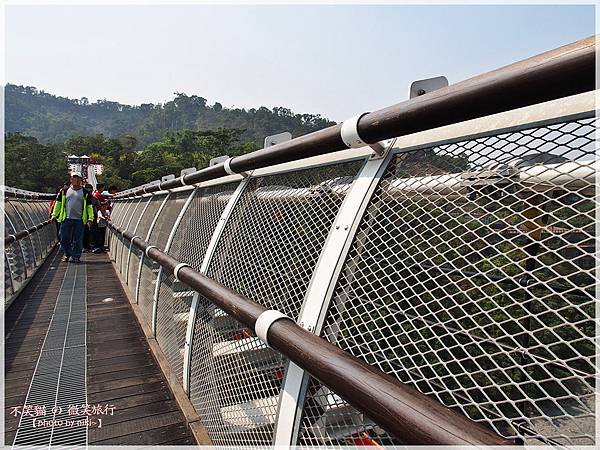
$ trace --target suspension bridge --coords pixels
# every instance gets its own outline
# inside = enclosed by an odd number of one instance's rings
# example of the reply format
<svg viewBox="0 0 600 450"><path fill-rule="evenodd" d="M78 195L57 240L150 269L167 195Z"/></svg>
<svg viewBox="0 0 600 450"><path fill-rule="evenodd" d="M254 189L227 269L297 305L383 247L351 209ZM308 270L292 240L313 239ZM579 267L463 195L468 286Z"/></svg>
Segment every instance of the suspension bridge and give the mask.
<svg viewBox="0 0 600 450"><path fill-rule="evenodd" d="M47 206L53 195L4 187L5 247L5 445L257 445L556 445L571 447L596 444L596 239L595 45L592 37L377 111L359 114L336 126L287 141L198 170L191 170L119 193L114 200L107 255L86 254L80 265L61 262L54 227L48 219Z"/></svg>

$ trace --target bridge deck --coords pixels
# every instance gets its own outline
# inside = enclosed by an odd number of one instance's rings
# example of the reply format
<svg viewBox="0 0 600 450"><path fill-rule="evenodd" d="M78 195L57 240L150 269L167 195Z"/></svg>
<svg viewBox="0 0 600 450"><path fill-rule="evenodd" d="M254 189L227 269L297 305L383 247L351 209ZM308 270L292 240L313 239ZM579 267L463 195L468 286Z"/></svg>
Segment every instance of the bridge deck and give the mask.
<svg viewBox="0 0 600 450"><path fill-rule="evenodd" d="M114 405L113 414L93 414L91 418L102 418L102 427L92 425L88 429L87 442L93 445L195 445L194 440L158 365L154 359L121 285L107 256L87 254L85 260L74 273L74 268L67 270L68 264L60 261L60 253L54 251L5 315L5 408L6 445L14 444L21 414L13 414L13 407L24 405L29 393L28 404L35 404L33 392L42 379L45 390L50 379L57 380L50 388L56 390L57 400L65 390L81 389L74 380L78 365L72 362L70 368L67 354L77 348L85 348L85 387L81 393L90 405ZM51 337L61 323L59 315L61 298L68 303L69 292L64 292L72 287L67 312L68 317L62 331L66 343L76 334L75 321L72 317L76 307L74 297L77 282L85 287L85 344L72 346L65 344L58 349L48 349ZM32 433L29 422L22 420L17 441L27 439L49 439L46 435ZM49 374L43 355L57 351L63 355L52 367L57 374ZM55 428L49 435L63 438L70 433ZM46 404L46 414L37 419L52 419L51 405ZM77 398L68 393L61 398ZM69 439L82 439L72 434Z"/></svg>

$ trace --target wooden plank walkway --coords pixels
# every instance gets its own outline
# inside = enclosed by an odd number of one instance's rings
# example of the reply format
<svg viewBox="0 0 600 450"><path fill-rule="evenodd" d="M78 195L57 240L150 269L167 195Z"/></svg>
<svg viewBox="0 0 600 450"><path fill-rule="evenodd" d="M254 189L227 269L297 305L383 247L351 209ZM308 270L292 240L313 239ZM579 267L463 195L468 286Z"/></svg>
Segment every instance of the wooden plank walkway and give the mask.
<svg viewBox="0 0 600 450"><path fill-rule="evenodd" d="M25 402L30 383L41 351L46 333L50 323L65 273L66 265L60 263L60 253L55 249L48 257L36 275L23 290L17 298L5 313L5 438L5 445L12 445L17 431L20 416L11 414L12 407L22 406Z"/></svg>
<svg viewBox="0 0 600 450"><path fill-rule="evenodd" d="M196 445L195 441L159 367L154 359L126 296L107 255L86 254L85 263L87 275L87 404L114 405L114 415L102 415L102 428L89 428L88 439L89 445ZM12 445L20 417L10 414L12 406L23 405L67 266L59 260L60 255L56 250L5 314L5 349L5 444Z"/></svg>
<svg viewBox="0 0 600 450"><path fill-rule="evenodd" d="M115 408L113 416L106 416L103 427L90 429L89 438L90 445L196 445L194 440L177 405L165 379L150 351L142 330L135 317L128 299L106 254L87 254L86 259L88 279L88 327L87 331L88 359L88 403L113 404Z"/></svg>

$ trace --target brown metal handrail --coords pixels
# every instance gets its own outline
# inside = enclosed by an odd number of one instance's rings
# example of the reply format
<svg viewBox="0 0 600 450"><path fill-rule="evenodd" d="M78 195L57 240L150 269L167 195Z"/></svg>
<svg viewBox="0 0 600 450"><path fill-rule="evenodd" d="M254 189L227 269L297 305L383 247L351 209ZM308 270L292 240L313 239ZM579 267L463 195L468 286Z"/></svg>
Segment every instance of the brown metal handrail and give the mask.
<svg viewBox="0 0 600 450"><path fill-rule="evenodd" d="M47 193L43 193L27 191L20 191L12 190L12 188L0 188L0 190L5 198L13 198L31 200L51 200L55 198L57 194Z"/></svg>
<svg viewBox="0 0 600 450"><path fill-rule="evenodd" d="M24 238L46 226L53 221L50 219L46 221L34 226L29 228L30 229L20 231L15 234L11 234L5 237L4 243L5 247L19 240Z"/></svg>
<svg viewBox="0 0 600 450"><path fill-rule="evenodd" d="M461 82L377 111L364 114L357 123L358 134L364 142L373 144L383 140L427 130L589 91L595 90L595 36L587 38ZM232 158L229 164L231 170L238 173L277 164L348 149L341 137L341 123L267 148ZM178 178L135 189L116 197L121 198L198 183L228 175L223 163L205 168Z"/></svg>
<svg viewBox="0 0 600 450"><path fill-rule="evenodd" d="M513 445L512 441L503 438L486 428L414 389L403 384L393 377L368 364L299 326L292 320L281 319L273 323L267 334L269 344L330 388L356 408L407 444L434 445ZM238 321L254 330L257 319L267 308L205 276L187 265L178 270L177 278L199 293ZM131 233L109 223L110 228L122 236L160 265L167 274L171 274L180 262Z"/></svg>

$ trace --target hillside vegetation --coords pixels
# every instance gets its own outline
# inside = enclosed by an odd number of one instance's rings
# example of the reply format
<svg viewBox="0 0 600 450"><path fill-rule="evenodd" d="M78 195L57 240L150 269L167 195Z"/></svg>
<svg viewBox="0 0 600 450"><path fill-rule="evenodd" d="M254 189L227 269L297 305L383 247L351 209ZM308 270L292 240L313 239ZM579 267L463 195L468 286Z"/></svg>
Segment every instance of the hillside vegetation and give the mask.
<svg viewBox="0 0 600 450"><path fill-rule="evenodd" d="M164 104L145 104L132 106L106 100L90 103L87 98L71 99L50 94L35 88L8 84L5 88L5 111L6 185L39 191L54 190L67 176L65 154L88 155L105 164L105 171L101 181L116 185L121 189L151 181L165 174L176 173L187 167L206 167L210 158L225 154L234 156L261 148L265 136L288 130L295 137L335 124L317 114L297 114L284 107L249 109L232 109L223 107L219 102L209 106L203 97L176 92L174 99Z"/></svg>
<svg viewBox="0 0 600 450"><path fill-rule="evenodd" d="M5 88L5 132L17 132L34 137L44 143L60 143L73 136L102 134L109 137L135 136L139 146L144 146L161 139L168 131L181 129L208 130L219 128L229 128L242 129L240 140L251 140L261 145L265 136L288 130L295 137L335 124L317 114L296 114L284 107L249 109L227 109L217 102L209 106L205 98L194 95L189 96L183 93L175 93L175 98L164 104L144 104L133 106L106 100L99 100L90 104L87 98L71 99L50 94L35 88L8 84Z"/></svg>

